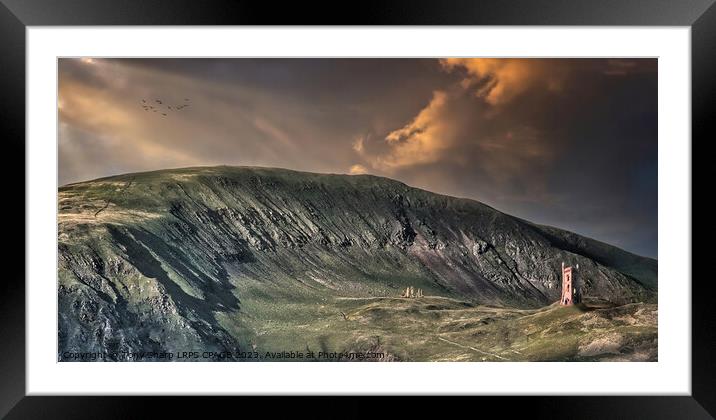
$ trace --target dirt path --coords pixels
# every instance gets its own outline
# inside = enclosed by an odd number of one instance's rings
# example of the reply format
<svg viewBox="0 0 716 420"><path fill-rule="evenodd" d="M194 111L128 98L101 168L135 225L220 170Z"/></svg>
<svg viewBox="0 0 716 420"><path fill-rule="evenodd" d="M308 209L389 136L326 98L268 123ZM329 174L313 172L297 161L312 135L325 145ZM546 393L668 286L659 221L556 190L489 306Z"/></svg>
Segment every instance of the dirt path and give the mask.
<svg viewBox="0 0 716 420"><path fill-rule="evenodd" d="M498 358L503 360L510 361L510 359L494 354L477 349L471 346L466 346L446 339L441 337L436 337L440 340L449 343L465 349L469 349L482 354Z"/></svg>

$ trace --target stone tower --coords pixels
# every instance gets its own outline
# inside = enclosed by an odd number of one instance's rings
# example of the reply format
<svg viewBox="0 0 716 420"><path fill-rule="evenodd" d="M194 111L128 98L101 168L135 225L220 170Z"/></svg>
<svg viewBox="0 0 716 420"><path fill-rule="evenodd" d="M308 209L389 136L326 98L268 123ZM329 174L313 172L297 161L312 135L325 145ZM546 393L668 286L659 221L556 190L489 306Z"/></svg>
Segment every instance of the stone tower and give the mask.
<svg viewBox="0 0 716 420"><path fill-rule="evenodd" d="M574 275L575 272L572 267L565 267L565 263L562 263L562 291L560 301L560 305L565 306L572 305L580 302L580 296Z"/></svg>

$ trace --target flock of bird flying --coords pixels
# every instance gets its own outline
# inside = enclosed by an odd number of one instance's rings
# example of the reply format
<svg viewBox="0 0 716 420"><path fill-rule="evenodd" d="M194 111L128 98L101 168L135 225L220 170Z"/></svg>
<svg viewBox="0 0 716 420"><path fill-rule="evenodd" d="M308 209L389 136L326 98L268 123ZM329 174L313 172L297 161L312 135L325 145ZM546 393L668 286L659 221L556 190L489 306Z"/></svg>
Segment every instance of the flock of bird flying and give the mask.
<svg viewBox="0 0 716 420"><path fill-rule="evenodd" d="M141 105L143 109L147 112L161 113L162 116L166 117L168 112L173 111L180 111L190 106L190 99L184 97L184 103L179 105L165 105L163 101L159 99L154 99L154 105L152 105L152 102L145 99L141 99Z"/></svg>

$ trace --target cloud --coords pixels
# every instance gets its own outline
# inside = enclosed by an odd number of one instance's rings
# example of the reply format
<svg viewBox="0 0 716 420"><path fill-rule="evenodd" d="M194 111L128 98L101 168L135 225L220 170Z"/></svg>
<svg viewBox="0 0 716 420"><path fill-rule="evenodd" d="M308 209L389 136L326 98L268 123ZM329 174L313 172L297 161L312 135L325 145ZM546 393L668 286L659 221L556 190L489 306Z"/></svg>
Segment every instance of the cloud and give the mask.
<svg viewBox="0 0 716 420"><path fill-rule="evenodd" d="M446 58L439 60L442 66L447 72L461 71L465 74L461 84L465 89L473 89L476 95L492 105L502 105L508 103L515 97L537 84L549 90L559 91L562 86L563 69L553 63L549 63L545 60L502 58Z"/></svg>
<svg viewBox="0 0 716 420"><path fill-rule="evenodd" d="M114 62L102 59L82 59L68 61L61 59L58 101L59 127L59 176L60 184L103 176L110 174L153 169L161 167L193 166L203 161L203 156L188 148L179 146L183 133L194 133L190 121L173 116L164 118L160 113L148 113L141 108L140 98L155 94L144 86L133 86L130 82L130 77L143 77L149 85L160 86L156 78L131 72Z"/></svg>
<svg viewBox="0 0 716 420"><path fill-rule="evenodd" d="M295 145L292 141L291 136L283 130L264 118L256 116L258 117L254 117L253 122L254 126L261 132L267 135L269 138L274 140L289 148L293 149Z"/></svg>
<svg viewBox="0 0 716 420"><path fill-rule="evenodd" d="M536 173L554 157L553 145L545 141L537 129L506 117L496 118L490 114L491 106L481 101L465 89L456 89L449 92L440 90L435 91L431 100L412 120L402 127L389 132L379 144L361 141L360 148L361 165L370 166L374 171L390 176L418 176L416 171L430 171L430 184L423 186L428 188L439 182L439 178L451 179L466 173L479 174L482 183L493 186L495 192L511 183L518 182L533 187L540 179ZM431 172L430 167L441 168ZM487 188L475 186L484 192Z"/></svg>
<svg viewBox="0 0 716 420"><path fill-rule="evenodd" d="M656 180L656 170L648 163L656 160L656 64L654 60L618 59L607 60L467 59L440 59L439 68L453 80L434 90L431 98L401 125L390 127L382 136L362 137L353 143L352 150L358 158L355 164L362 169L401 180L415 186L456 196L475 198L506 212L535 221L565 227L610 242L624 245L650 255L654 252L655 194L650 192ZM638 173L647 181L634 184ZM633 228L629 232L616 226Z"/></svg>
<svg viewBox="0 0 716 420"><path fill-rule="evenodd" d="M364 145L365 138L361 136L358 136L354 141L352 145L353 150L359 154L359 156L363 154L365 150Z"/></svg>
<svg viewBox="0 0 716 420"><path fill-rule="evenodd" d="M512 117L511 113L504 113L497 119L495 109L507 104L529 89L540 88L542 92L554 93L560 90L566 73L559 65L542 60L518 59L447 58L439 60L441 68L449 74L462 73L463 78L459 83L435 90L429 102L406 124L387 133L379 144L360 137L353 144L353 149L362 159L361 165L368 166L377 172L396 177L416 167L425 168L430 165L439 166L451 165L480 173L483 180L503 185L518 182L533 187L539 177L530 175L548 163L554 156L554 144L544 139L541 132L527 121ZM522 191L528 187L512 185ZM448 170L444 176L451 177L453 172Z"/></svg>
<svg viewBox="0 0 716 420"><path fill-rule="evenodd" d="M384 170L389 172L397 168L419 164L431 163L439 159L443 151L447 150L454 139L453 130L450 126L446 106L448 99L447 93L443 91L435 91L429 104L423 109L418 114L414 119L403 127L389 133L384 139L390 147L388 154L374 157L372 165L378 169Z"/></svg>
<svg viewBox="0 0 716 420"><path fill-rule="evenodd" d="M351 166L349 170L349 174L356 175L369 173L366 167L360 164L356 164Z"/></svg>
<svg viewBox="0 0 716 420"><path fill-rule="evenodd" d="M58 110L60 122L67 127L60 135L59 185L115 174L188 165L251 165L281 167L318 172L344 172L354 164L362 141L368 142L378 133L374 127L395 127L404 122L432 92L432 88L445 74L441 72L424 72L428 60L280 59L108 59L98 58L74 59L62 58L58 60L59 82ZM142 99L161 99L168 103L183 102L184 98L191 98L191 107L163 119L144 111L140 105ZM437 61L429 60L433 67Z"/></svg>
<svg viewBox="0 0 716 420"><path fill-rule="evenodd" d="M61 127L60 138L59 185L113 174L173 167L224 164L276 166L308 170L332 171L332 167L321 168L331 151L321 146L321 139L337 137L333 134L311 122L310 108L290 102L290 98L281 98L279 94L270 95L235 84L218 84L211 80L198 80L179 74L130 65L122 61L95 59L91 62L81 59L61 59L58 110ZM164 111L168 116L143 110L141 101L160 99L167 105L183 102L185 97L191 100L191 106L179 112Z"/></svg>

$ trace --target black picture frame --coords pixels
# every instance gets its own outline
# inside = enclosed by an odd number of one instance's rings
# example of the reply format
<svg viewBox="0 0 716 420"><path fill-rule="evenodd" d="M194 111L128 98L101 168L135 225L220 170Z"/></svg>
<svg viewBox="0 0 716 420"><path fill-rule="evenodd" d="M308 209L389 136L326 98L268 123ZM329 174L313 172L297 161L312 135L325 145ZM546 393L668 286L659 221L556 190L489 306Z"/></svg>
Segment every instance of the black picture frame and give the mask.
<svg viewBox="0 0 716 420"><path fill-rule="evenodd" d="M175 397L25 397L25 268L18 261L25 260L25 160L19 157L25 155L25 26L125 25L450 25L687 26L691 28L692 112L692 157L694 145L707 143L716 83L716 9L713 0L609 0L595 1L581 0L559 1L537 0L447 1L438 2L412 1L337 3L216 1L158 0L0 0L0 132L6 158L4 189L7 209L4 259L8 268L0 283L0 415L9 418L134 418L160 413L166 418L171 410L186 416L202 415L224 406L232 407L230 413L248 413L251 408L270 415L276 410L308 409L316 417L363 417L375 413L382 398L360 399L342 397L327 399L323 397L295 398L280 404L262 397L201 398ZM456 400L390 401L383 405L404 415L438 413L443 416L459 408L483 417L494 411L532 417L611 418L712 418L716 413L716 360L712 355L716 333L716 312L712 310L710 278L692 276L692 320L692 392L690 396L474 397ZM703 185L710 173L697 173L692 162L692 185ZM704 255L709 249L693 247L692 262L695 255ZM692 238L705 237L710 229L692 233Z"/></svg>

